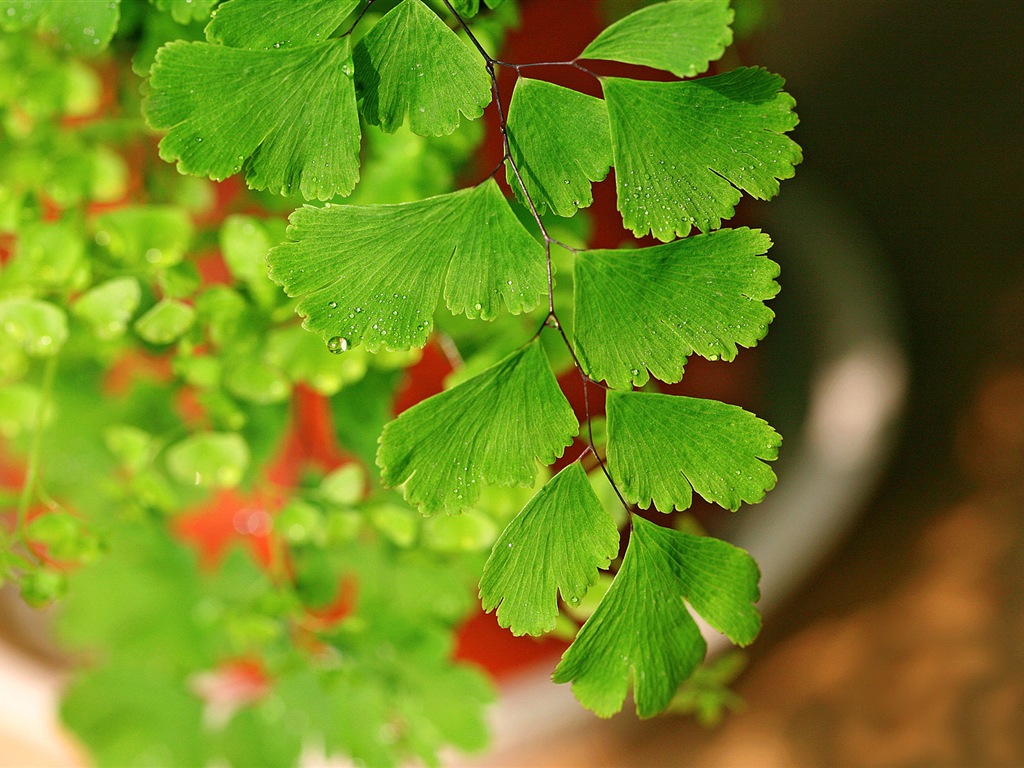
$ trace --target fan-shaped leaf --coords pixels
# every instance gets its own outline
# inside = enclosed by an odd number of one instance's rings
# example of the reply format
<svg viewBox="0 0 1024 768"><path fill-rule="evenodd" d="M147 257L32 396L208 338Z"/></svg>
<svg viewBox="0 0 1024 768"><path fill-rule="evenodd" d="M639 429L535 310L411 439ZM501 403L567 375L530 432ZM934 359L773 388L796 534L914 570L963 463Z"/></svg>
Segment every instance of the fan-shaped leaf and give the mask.
<svg viewBox="0 0 1024 768"><path fill-rule="evenodd" d="M687 601L707 622L742 646L751 643L760 629L760 618L753 604L759 598L757 565L746 552L716 539L695 536L668 529L634 516L633 531L623 563L612 585L555 670L553 677L555 683L572 682L573 692L582 704L604 718L619 712L627 692L631 671L635 690L636 710L640 717L652 717L666 707L680 685L703 659L707 645L683 601Z"/></svg>
<svg viewBox="0 0 1024 768"><path fill-rule="evenodd" d="M559 457L579 428L570 406L559 388L538 341L534 341L480 374L444 392L415 405L385 427L376 459L384 482L391 487L405 483L404 496L426 514L458 512L474 504L480 493L479 481L493 485L524 486L533 483L539 461L547 465Z"/></svg>
<svg viewBox="0 0 1024 768"><path fill-rule="evenodd" d="M449 27L420 0L403 0L372 28L355 48L356 79L360 94L362 114L369 123L380 126L385 132L393 132L403 123L408 113L411 131L424 136L448 135L458 127L461 113L471 120L479 117L491 98L490 80L482 60L462 42Z"/></svg>
<svg viewBox="0 0 1024 768"><path fill-rule="evenodd" d="M692 225L703 231L719 228L722 220L731 217L743 190L757 199L767 199L778 193L778 180L791 177L802 155L798 146L784 134L797 124L793 99L781 90L783 78L755 68L741 68L725 74L691 81L666 83L607 78L602 83L610 115L618 204L625 226L642 236L649 232L663 242L688 233Z"/></svg>
<svg viewBox="0 0 1024 768"><path fill-rule="evenodd" d="M229 0L220 5L205 31L207 41L233 47L261 50L295 47L308 43L323 42L359 4L361 0L305 0L301 3L294 0Z"/></svg>
<svg viewBox="0 0 1024 768"><path fill-rule="evenodd" d="M496 608L499 625L510 628L514 635L538 635L554 628L558 612L558 595L571 604L578 603L597 579L599 568L606 568L617 552L619 540L615 523L596 496L581 465L577 461L560 472L543 488L509 524L496 542L484 568L480 583L480 594L484 610L490 612Z"/></svg>
<svg viewBox="0 0 1024 768"><path fill-rule="evenodd" d="M706 500L734 511L743 503L758 503L775 484L777 476L765 462L776 459L781 438L767 423L739 407L711 400L651 393L610 391L607 400L608 428L608 468L625 499L645 509L653 505L661 511L683 510L690 507L693 489Z"/></svg>
<svg viewBox="0 0 1024 768"><path fill-rule="evenodd" d="M272 277L292 296L303 296L296 310L306 318L305 326L329 339L338 339L345 350L362 342L368 349L404 349L425 344L432 327L432 316L442 288L450 311L490 320L497 316L502 300L513 314L532 309L546 288L543 250L514 215L493 178L480 186L412 203L378 206L305 207L292 214L289 237L294 241L275 248L268 257Z"/></svg>
<svg viewBox="0 0 1024 768"><path fill-rule="evenodd" d="M612 60L667 70L680 77L690 77L704 72L711 61L717 60L732 41L732 33L729 26L734 16L727 0L674 0L642 8L606 28L588 46L578 58Z"/></svg>
<svg viewBox="0 0 1024 768"><path fill-rule="evenodd" d="M540 80L521 78L517 82L509 108L508 125L510 152L531 197L541 210L547 205L559 216L573 216L579 208L588 207L593 201L590 183L604 180L612 163L611 142L607 109L602 100ZM525 202L512 166L507 164L507 180L519 199Z"/></svg>
<svg viewBox="0 0 1024 768"><path fill-rule="evenodd" d="M287 194L297 191L307 198L326 199L336 194L350 194L358 178L360 138L348 38L324 44L264 51L243 50L204 43L172 42L158 51L150 82L152 91L142 106L148 122L155 129L169 131L160 142L160 156L167 161L177 161L179 171L220 180L242 170L249 187Z"/></svg>
<svg viewBox="0 0 1024 768"><path fill-rule="evenodd" d="M694 236L659 246L633 250L598 250L582 252L575 264L575 331L578 357L588 375L620 389L645 384L649 373L664 382L680 381L687 356L695 352L706 358L731 360L737 355L737 345L751 347L764 337L774 313L762 302L775 296L780 286L773 279L778 273L777 265L763 256L771 245L769 236L744 228Z"/></svg>
<svg viewBox="0 0 1024 768"><path fill-rule="evenodd" d="M0 0L0 28L6 30L19 29L36 25L41 32L56 39L64 49L79 55L95 54L107 48L117 28L120 16L120 0Z"/></svg>

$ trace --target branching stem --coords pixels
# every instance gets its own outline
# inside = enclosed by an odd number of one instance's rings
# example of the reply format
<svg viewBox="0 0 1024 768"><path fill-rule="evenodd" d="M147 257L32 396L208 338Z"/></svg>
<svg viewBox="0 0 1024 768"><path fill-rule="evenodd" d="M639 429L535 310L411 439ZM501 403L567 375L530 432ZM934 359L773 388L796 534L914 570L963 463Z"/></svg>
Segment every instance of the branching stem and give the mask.
<svg viewBox="0 0 1024 768"><path fill-rule="evenodd" d="M521 68L544 66L571 66L593 76L599 76L575 60L570 61L517 64L501 61L490 56L462 17L449 0L442 1L484 60L491 84L503 146L503 163L507 161L525 201L543 238L547 270L548 314L533 338L537 338L546 326L557 330L564 343L583 382L584 409L587 426L587 437L588 447L624 508L630 514L631 509L611 475L595 444L589 398L589 385L594 384L601 385L587 376L559 319L554 306L553 273L551 246L555 244L575 254L580 250L551 237L542 219L537 206L525 184L520 170L512 154L507 128L507 118L498 87L496 67L512 68L519 76ZM632 513L627 516L632 527ZM489 175L494 176L500 166Z"/></svg>

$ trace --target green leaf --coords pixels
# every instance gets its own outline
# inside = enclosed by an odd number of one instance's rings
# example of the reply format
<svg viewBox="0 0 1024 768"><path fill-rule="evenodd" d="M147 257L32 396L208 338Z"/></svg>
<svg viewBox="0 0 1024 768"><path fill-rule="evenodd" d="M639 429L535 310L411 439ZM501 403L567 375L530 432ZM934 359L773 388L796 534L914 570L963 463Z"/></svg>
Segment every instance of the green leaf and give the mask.
<svg viewBox="0 0 1024 768"><path fill-rule="evenodd" d="M175 22L184 25L196 21L200 21L209 17L212 9L218 0L155 0L157 8L164 11L169 11Z"/></svg>
<svg viewBox="0 0 1024 768"><path fill-rule="evenodd" d="M78 55L97 54L108 46L119 22L120 0L0 0L0 28L11 30L37 25L42 33L56 38L64 49Z"/></svg>
<svg viewBox="0 0 1024 768"><path fill-rule="evenodd" d="M607 399L608 429L608 468L625 499L645 509L653 505L664 513L690 507L693 489L706 500L734 511L743 503L759 503L776 482L776 475L765 462L776 459L782 439L767 423L741 408L712 400L650 393L609 391Z"/></svg>
<svg viewBox="0 0 1024 768"><path fill-rule="evenodd" d="M378 206L350 206L304 207L291 215L288 236L293 241L273 249L268 256L271 278L283 286L288 295L303 297L297 307L307 329L319 333L343 350L363 343L369 351L406 349L425 344L433 325L433 313L443 286L447 306L454 313L490 320L497 317L501 300L513 314L534 308L546 289L544 252L511 210L493 178L478 186L416 202Z"/></svg>
<svg viewBox="0 0 1024 768"><path fill-rule="evenodd" d="M570 217L593 202L591 184L605 179L612 162L611 139L607 109L602 100L544 81L520 77L517 81L509 108L507 129L511 156L531 197L541 210L547 205L559 216ZM509 185L525 205L520 185L509 162L506 172Z"/></svg>
<svg viewBox="0 0 1024 768"><path fill-rule="evenodd" d="M453 0L452 5L463 18L468 18L476 15L480 9L480 0ZM487 7L491 9L497 8L505 0L484 0Z"/></svg>
<svg viewBox="0 0 1024 768"><path fill-rule="evenodd" d="M549 465L567 447L578 430L578 422L557 383L538 341L534 341L480 374L451 389L415 405L385 427L376 460L385 484L392 487L405 483L404 493L407 500L426 514L453 514L473 505L480 495L479 480L493 485L530 485L537 472L536 460Z"/></svg>
<svg viewBox="0 0 1024 768"><path fill-rule="evenodd" d="M331 504L341 506L350 506L356 504L364 499L367 492L365 472L359 464L351 463L336 469L323 478L319 487L319 491L323 498Z"/></svg>
<svg viewBox="0 0 1024 768"><path fill-rule="evenodd" d="M288 398L292 390L291 383L284 372L257 359L249 358L232 363L228 367L224 379L225 388L233 395L245 401L262 404L268 404L280 402Z"/></svg>
<svg viewBox="0 0 1024 768"><path fill-rule="evenodd" d="M336 194L349 195L358 179L360 137L348 37L321 44L262 52L180 41L170 43L158 51L150 80L151 91L142 105L147 120L154 129L168 131L159 144L161 158L169 162L177 161L179 171L220 180L243 170L248 186L287 195L296 190L308 199L326 199Z"/></svg>
<svg viewBox="0 0 1024 768"><path fill-rule="evenodd" d="M90 756L100 768L119 768L154 764L171 765L181 768L202 768L209 760L208 736L204 727L204 702L188 690L181 681L157 674L145 664L128 665L112 664L82 673L68 686L61 703L61 719L89 750ZM124 625L125 635L136 631L131 625ZM121 594L118 585L112 585L114 591L108 597Z"/></svg>
<svg viewBox="0 0 1024 768"><path fill-rule="evenodd" d="M140 337L151 344L162 345L168 344L180 338L192 325L195 319L195 310L189 305L174 299L162 299L135 321L133 327Z"/></svg>
<svg viewBox="0 0 1024 768"><path fill-rule="evenodd" d="M575 321L576 351L584 370L591 378L607 381L610 386L623 389L646 384L649 370L654 377L670 384L681 379L687 356L695 352L711 360L733 360L740 346L751 347L764 337L774 314L763 302L777 294L777 265L763 256L772 244L769 236L743 228L694 236L663 245L643 249L585 251L578 256L575 267Z"/></svg>
<svg viewBox="0 0 1024 768"><path fill-rule="evenodd" d="M460 123L459 113L472 120L480 117L491 98L491 83L483 62L445 23L420 0L403 0L367 33L355 48L354 61L363 117L386 132L394 132L408 116L411 131L425 137L451 134Z"/></svg>
<svg viewBox="0 0 1024 768"><path fill-rule="evenodd" d="M669 704L682 681L689 677L704 657L707 646L684 600L713 627L741 646L751 643L760 629L760 618L753 604L759 598L757 565L746 552L714 538L698 537L668 529L634 516L632 533L623 563L609 591L556 667L553 677L555 683L571 682L578 701L604 718L621 710L632 672L637 715L647 718L659 713Z"/></svg>
<svg viewBox="0 0 1024 768"><path fill-rule="evenodd" d="M704 72L711 61L719 59L732 41L732 33L729 26L734 16L727 0L674 0L642 8L606 28L588 46L578 58L612 60L667 70L680 77L690 77Z"/></svg>
<svg viewBox="0 0 1024 768"><path fill-rule="evenodd" d="M268 696L234 712L220 736L221 748L230 765L236 768L292 768L298 764L302 747L302 734L298 725L309 719L306 713L288 710L283 713L283 704L277 696Z"/></svg>
<svg viewBox="0 0 1024 768"><path fill-rule="evenodd" d="M31 433L36 427L36 421L40 406L43 401L42 395L37 388L23 383L10 384L5 382L4 386L0 389L0 437L10 439L26 433Z"/></svg>
<svg viewBox="0 0 1024 768"><path fill-rule="evenodd" d="M180 441L169 448L166 455L167 466L172 476L181 484L221 488L230 488L238 485L247 469L249 462L249 448L244 439L235 433L204 432L195 434Z"/></svg>
<svg viewBox="0 0 1024 768"><path fill-rule="evenodd" d="M111 340L124 334L128 323L141 302L141 289L136 278L126 276L111 279L92 288L78 298L72 306L72 313L89 324L98 338L105 340Z"/></svg>
<svg viewBox="0 0 1024 768"><path fill-rule="evenodd" d="M323 42L359 4L361 0L305 0L301 3L294 0L230 0L219 6L205 31L208 42L239 48L262 50L301 46L308 43Z"/></svg>
<svg viewBox="0 0 1024 768"><path fill-rule="evenodd" d="M18 234L18 242L13 258L5 263L0 278L5 285L25 285L36 291L58 290L64 292L79 286L88 279L88 267L84 259L85 249L80 229L65 222L35 222L21 228Z"/></svg>
<svg viewBox="0 0 1024 768"><path fill-rule="evenodd" d="M779 180L792 177L801 157L800 148L784 134L797 125L793 98L781 91L783 79L760 68L741 68L728 73L692 81L662 83L613 78L602 80L610 117L618 202L625 226L641 237L649 231L663 242L688 233L692 225L705 232L719 227L722 220L731 217L743 191L758 199L769 199L779 192Z"/></svg>
<svg viewBox="0 0 1024 768"><path fill-rule="evenodd" d="M186 211L174 206L149 205L125 207L99 216L95 222L96 231L95 239L98 244L106 248L111 257L128 265L144 267L149 270L166 268L180 263L189 247L193 231L191 220Z"/></svg>
<svg viewBox="0 0 1024 768"><path fill-rule="evenodd" d="M484 568L480 583L480 594L484 610L489 612L497 608L498 623L516 635L539 635L554 629L558 613L558 595L569 604L578 604L598 578L598 569L606 568L618 551L619 539L614 521L602 506L591 487L582 466L576 462L560 472L537 494L507 527L498 539Z"/></svg>
<svg viewBox="0 0 1024 768"><path fill-rule="evenodd" d="M21 297L0 299L0 333L16 345L27 355L37 357L49 357L56 354L66 342L68 335L67 316L63 310L49 302Z"/></svg>

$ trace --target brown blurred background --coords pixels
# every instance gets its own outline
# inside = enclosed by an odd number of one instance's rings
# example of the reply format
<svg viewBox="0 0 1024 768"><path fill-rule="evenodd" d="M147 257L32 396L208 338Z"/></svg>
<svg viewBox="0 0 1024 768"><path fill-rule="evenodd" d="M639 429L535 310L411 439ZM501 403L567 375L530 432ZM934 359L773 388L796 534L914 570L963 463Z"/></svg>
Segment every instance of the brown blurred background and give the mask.
<svg viewBox="0 0 1024 768"><path fill-rule="evenodd" d="M770 615L737 687L747 708L710 732L681 717L639 723L625 714L606 724L591 721L567 741L547 743L516 760L519 765L596 766L875 766L907 767L1024 766L1024 223L1021 195L1024 178L1024 2L984 0L777 0L771 25L750 41L750 60L784 74L802 119L795 135L806 154L795 180L783 184L783 197L802 184L824 185L835 192L878 244L902 311L902 326L912 366L905 414L892 459L853 530L797 593Z"/></svg>

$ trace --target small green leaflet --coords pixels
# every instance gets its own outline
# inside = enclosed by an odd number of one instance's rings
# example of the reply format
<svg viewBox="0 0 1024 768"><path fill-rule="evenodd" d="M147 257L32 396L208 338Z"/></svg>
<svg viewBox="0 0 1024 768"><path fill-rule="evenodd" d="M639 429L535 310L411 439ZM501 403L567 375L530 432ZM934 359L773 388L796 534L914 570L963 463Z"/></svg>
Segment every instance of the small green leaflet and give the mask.
<svg viewBox="0 0 1024 768"><path fill-rule="evenodd" d="M452 4L456 11L465 18L474 16L480 11L480 0L452 0ZM505 0L483 0L487 7L491 9L497 8Z"/></svg>
<svg viewBox="0 0 1024 768"><path fill-rule="evenodd" d="M655 716L668 705L679 686L705 657L706 644L684 601L710 624L740 646L751 643L760 629L760 617L753 605L759 597L757 565L747 553L720 540L681 533L634 516L630 541L621 568L608 592L556 667L553 677L555 683L572 682L573 692L582 704L602 717L609 717L621 709L632 671L637 714L641 717Z"/></svg>
<svg viewBox="0 0 1024 768"><path fill-rule="evenodd" d="M641 237L649 232L664 242L687 234L692 225L705 232L719 227L722 220L731 217L743 191L758 199L769 199L779 192L778 180L792 177L795 165L801 161L801 149L785 134L797 125L793 98L782 91L783 79L760 68L741 68L724 74L691 81L662 83L613 78L602 80L610 117L618 202L625 226Z"/></svg>
<svg viewBox="0 0 1024 768"><path fill-rule="evenodd" d="M647 509L652 504L661 511L684 510L691 505L693 489L707 500L734 511L743 503L759 503L776 482L776 475L764 461L776 460L782 438L766 422L736 406L713 400L640 392L609 391L607 396L608 468L624 498Z"/></svg>
<svg viewBox="0 0 1024 768"><path fill-rule="evenodd" d="M120 0L0 0L0 29L13 30L35 25L43 34L52 36L58 40L64 49L79 55L95 54L107 48L117 28L120 16Z"/></svg>
<svg viewBox="0 0 1024 768"><path fill-rule="evenodd" d="M729 26L734 16L727 0L674 0L643 8L616 22L603 31L588 46L578 58L611 60L646 66L669 71L680 77L689 77L702 73L708 68L709 62L719 59L732 41L732 33Z"/></svg>
<svg viewBox="0 0 1024 768"><path fill-rule="evenodd" d="M374 206L348 205L298 209L290 218L289 242L272 250L268 257L271 278L284 287L289 296L302 296L296 310L306 318L304 326L336 344L340 352L361 343L370 351L407 349L425 344L432 327L432 316L442 289L450 311L488 320L496 318L502 301L513 314L532 309L547 289L543 247L524 229L492 177L480 186L411 203Z"/></svg>
<svg viewBox="0 0 1024 768"><path fill-rule="evenodd" d="M323 42L359 5L361 0L305 0L301 3L294 0L230 0L219 6L205 30L206 38L209 42L233 47L263 50L300 46L308 43Z"/></svg>
<svg viewBox="0 0 1024 768"><path fill-rule="evenodd" d="M538 461L546 465L559 457L578 432L578 422L556 381L539 342L535 340L482 373L407 410L384 428L376 460L385 484L392 487L405 483L404 496L426 514L454 514L474 504L480 493L479 480L492 485L521 486L531 485L536 475Z"/></svg>
<svg viewBox="0 0 1024 768"><path fill-rule="evenodd" d="M0 338L5 336L26 354L35 357L50 357L58 353L68 338L68 325L67 316L63 309L49 302L25 297L8 297L0 300Z"/></svg>
<svg viewBox="0 0 1024 768"><path fill-rule="evenodd" d="M354 60L362 114L367 121L389 133L401 126L408 112L411 131L422 136L437 136L450 134L458 127L461 113L471 120L479 117L491 98L490 80L483 63L442 20L419 0L403 0L373 27L355 47Z"/></svg>
<svg viewBox="0 0 1024 768"><path fill-rule="evenodd" d="M612 160L611 139L607 109L602 100L544 81L520 77L517 82L509 108L507 131L511 156L531 197L542 211L546 204L559 216L570 217L593 202L591 183L601 181L607 176ZM506 173L509 185L525 205L521 187L509 162Z"/></svg>
<svg viewBox="0 0 1024 768"><path fill-rule="evenodd" d="M353 190L359 175L360 130L356 106L348 38L317 45L264 51L251 51L202 43L172 42L158 50L150 81L151 90L142 107L151 128L169 131L160 142L160 157L169 162L177 161L180 172L221 180L243 170L248 186L287 195L296 190L308 199L326 199L337 194L347 195Z"/></svg>
<svg viewBox="0 0 1024 768"><path fill-rule="evenodd" d="M764 337L774 314L763 302L778 294L778 266L763 256L772 244L768 236L758 231L742 228L688 237L668 244L641 249L584 251L577 257L575 268L575 330L577 354L586 373L595 380L605 380L611 387L627 389L647 383L649 369L653 376L667 383L680 381L687 356L694 352L708 359L734 360L738 345L751 347Z"/></svg>
<svg viewBox="0 0 1024 768"><path fill-rule="evenodd" d="M490 612L496 608L499 625L510 628L514 635L538 635L554 629L558 612L558 595L571 604L577 604L598 578L598 568L606 568L618 551L619 539L615 523L595 494L581 465L577 461L554 476L509 524L495 543L480 580L480 594L484 610Z"/></svg>
<svg viewBox="0 0 1024 768"><path fill-rule="evenodd" d="M200 21L209 17L212 9L218 0L150 0L155 2L158 9L171 12L170 13L175 22L185 25L195 21Z"/></svg>

